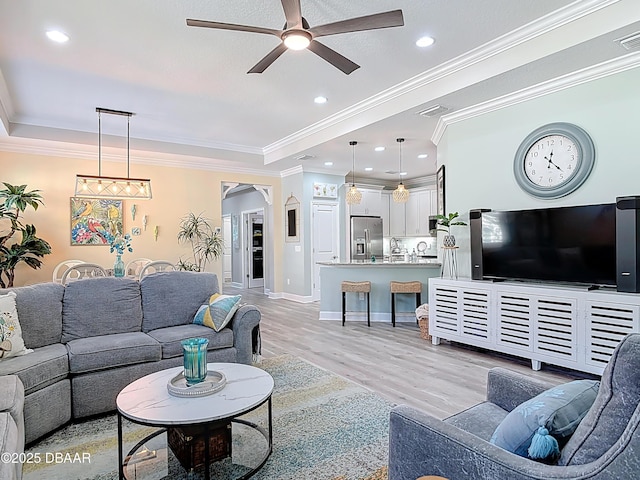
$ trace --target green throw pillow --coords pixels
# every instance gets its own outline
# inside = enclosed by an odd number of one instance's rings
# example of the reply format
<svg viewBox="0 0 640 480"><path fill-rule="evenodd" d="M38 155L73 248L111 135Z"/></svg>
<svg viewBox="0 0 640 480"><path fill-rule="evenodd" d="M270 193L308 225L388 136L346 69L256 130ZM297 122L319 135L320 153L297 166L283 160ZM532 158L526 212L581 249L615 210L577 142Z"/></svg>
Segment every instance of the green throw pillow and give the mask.
<svg viewBox="0 0 640 480"><path fill-rule="evenodd" d="M557 461L561 448L571 436L594 402L599 388L599 382L591 380L578 380L554 387L521 404L508 414L495 431L490 442L515 454L548 463Z"/></svg>
<svg viewBox="0 0 640 480"><path fill-rule="evenodd" d="M212 328L217 332L223 329L230 321L238 308L241 297L240 295L233 296L227 295L216 294L210 296L209 303L200 307L194 318L193 323L206 326Z"/></svg>

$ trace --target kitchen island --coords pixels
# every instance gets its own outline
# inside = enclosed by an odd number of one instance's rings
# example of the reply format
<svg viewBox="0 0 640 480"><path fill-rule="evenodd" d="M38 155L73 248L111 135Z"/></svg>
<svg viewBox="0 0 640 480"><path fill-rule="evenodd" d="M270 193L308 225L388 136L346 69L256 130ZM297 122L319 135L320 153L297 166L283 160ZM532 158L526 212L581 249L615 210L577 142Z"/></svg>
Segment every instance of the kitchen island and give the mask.
<svg viewBox="0 0 640 480"><path fill-rule="evenodd" d="M354 262L336 263L324 262L320 263L320 320L341 320L342 316L341 311L342 300L341 285L342 281L371 281L370 301L371 305L371 321L381 321L391 323L391 304L390 281L396 281L403 282L418 281L422 282L422 303L428 303L428 284L429 278L440 277L441 265L436 259L418 262L419 263L399 262ZM396 299L396 322L415 322L415 294L397 294ZM364 294L348 293L347 298L347 314L346 321L366 321L366 298Z"/></svg>

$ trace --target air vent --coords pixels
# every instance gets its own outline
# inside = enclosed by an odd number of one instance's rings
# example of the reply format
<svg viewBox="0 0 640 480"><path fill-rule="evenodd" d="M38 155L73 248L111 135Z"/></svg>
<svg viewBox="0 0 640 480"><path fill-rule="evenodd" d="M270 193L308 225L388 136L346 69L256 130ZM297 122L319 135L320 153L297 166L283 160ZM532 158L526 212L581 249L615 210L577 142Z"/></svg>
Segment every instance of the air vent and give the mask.
<svg viewBox="0 0 640 480"><path fill-rule="evenodd" d="M303 154L293 157L294 159L298 161L302 161L309 160L315 158L315 156L307 154Z"/></svg>
<svg viewBox="0 0 640 480"><path fill-rule="evenodd" d="M448 111L449 109L450 108L446 107L436 104L422 111L418 112L418 115L426 117L434 117L439 116Z"/></svg>
<svg viewBox="0 0 640 480"><path fill-rule="evenodd" d="M635 33L627 36L616 40L621 46L627 50L640 50L640 31Z"/></svg>

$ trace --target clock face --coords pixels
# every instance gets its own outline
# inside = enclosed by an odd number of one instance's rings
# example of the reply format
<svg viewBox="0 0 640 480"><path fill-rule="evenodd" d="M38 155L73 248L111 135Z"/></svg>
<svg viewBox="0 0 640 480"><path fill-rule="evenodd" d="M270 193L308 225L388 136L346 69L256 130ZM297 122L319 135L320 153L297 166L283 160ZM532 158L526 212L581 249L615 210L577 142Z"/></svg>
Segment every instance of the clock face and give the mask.
<svg viewBox="0 0 640 480"><path fill-rule="evenodd" d="M579 148L573 140L566 136L558 134L544 136L535 142L526 153L524 167L524 172L527 179L532 183L543 189L556 188L570 181L577 171L581 159Z"/></svg>
<svg viewBox="0 0 640 480"><path fill-rule="evenodd" d="M581 128L573 124L560 122L545 125L531 132L521 143L514 157L514 173L517 184L527 193L538 198L549 199L558 198L569 194L581 186L587 179L593 167L595 160L595 150L593 142L587 133Z"/></svg>

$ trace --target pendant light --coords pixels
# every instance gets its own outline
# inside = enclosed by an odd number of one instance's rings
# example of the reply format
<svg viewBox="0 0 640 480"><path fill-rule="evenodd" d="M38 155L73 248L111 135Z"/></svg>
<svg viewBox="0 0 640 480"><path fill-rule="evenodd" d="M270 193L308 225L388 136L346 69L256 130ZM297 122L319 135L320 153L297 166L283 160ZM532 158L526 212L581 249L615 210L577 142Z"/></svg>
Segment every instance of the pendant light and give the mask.
<svg viewBox="0 0 640 480"><path fill-rule="evenodd" d="M397 187L393 192L393 198L394 202L399 203L406 203L409 197L409 192L404 186L402 182L401 176L402 172L402 143L406 139L402 138L397 138L396 140L399 144L399 183Z"/></svg>
<svg viewBox="0 0 640 480"><path fill-rule="evenodd" d="M349 143L352 147L352 183L346 195L346 200L347 204L351 205L355 205L360 204L362 198L362 194L357 188L355 184L355 147L358 143L355 141L350 141Z"/></svg>
<svg viewBox="0 0 640 480"><path fill-rule="evenodd" d="M103 198L114 199L152 199L150 179L144 179L130 178L129 172L130 168L130 117L134 114L129 112L113 110L97 107L99 129L98 176L90 175L76 175L75 197L82 197ZM127 117L127 177L112 177L102 176L101 168L102 160L102 143L101 116L103 113L107 114L125 116Z"/></svg>

